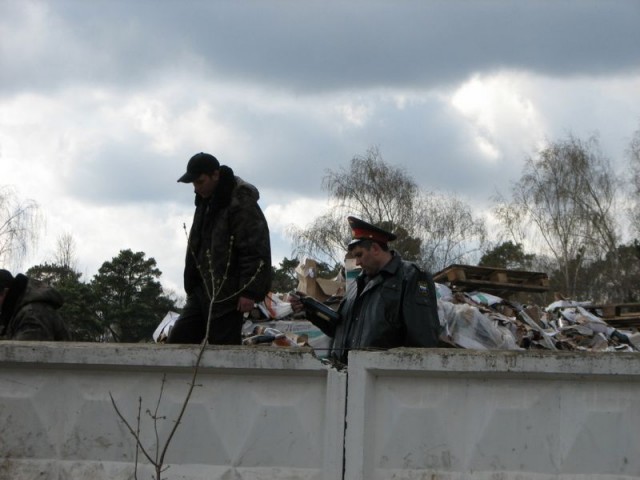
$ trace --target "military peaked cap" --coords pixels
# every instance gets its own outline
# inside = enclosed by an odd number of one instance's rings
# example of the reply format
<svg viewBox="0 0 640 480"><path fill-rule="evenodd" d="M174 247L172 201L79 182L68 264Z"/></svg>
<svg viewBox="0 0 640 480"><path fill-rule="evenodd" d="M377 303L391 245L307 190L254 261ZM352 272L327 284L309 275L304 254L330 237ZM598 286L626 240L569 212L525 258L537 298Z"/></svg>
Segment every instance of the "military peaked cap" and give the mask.
<svg viewBox="0 0 640 480"><path fill-rule="evenodd" d="M350 247L363 240L370 240L378 243L385 244L396 239L396 235L366 222L353 216L349 216L348 220L352 233L353 238L349 244Z"/></svg>

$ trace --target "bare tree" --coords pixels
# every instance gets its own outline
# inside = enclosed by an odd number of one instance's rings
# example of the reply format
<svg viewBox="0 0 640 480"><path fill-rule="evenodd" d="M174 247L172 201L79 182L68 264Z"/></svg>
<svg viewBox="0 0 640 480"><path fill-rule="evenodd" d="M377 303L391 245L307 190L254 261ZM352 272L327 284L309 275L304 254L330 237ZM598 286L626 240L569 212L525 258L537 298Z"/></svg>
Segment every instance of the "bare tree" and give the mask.
<svg viewBox="0 0 640 480"><path fill-rule="evenodd" d="M152 421L155 437L155 444L145 447L142 442L141 432L142 410L142 397L138 397L138 410L135 424L127 419L121 411L110 391L109 394L112 405L118 417L135 440L134 469L133 479L138 480L138 466L141 455L153 466L155 475L154 480L162 480L162 475L169 467L165 462L166 455L176 432L181 423L194 391L202 359L209 341L209 334L213 319L214 305L221 303L249 288L256 279L263 268L270 268L261 260L253 276L237 292L233 292L230 297L219 298L229 274L230 262L227 262L227 268L220 279L214 278L210 252L208 252L208 268L206 265L199 269L202 276L210 275L213 288L209 291L209 286L205 283L209 304L206 329L197 354L193 367L191 379L181 406L165 439L160 439L158 430L159 422L168 418L159 415L159 408L163 398L163 394L166 381L166 373L162 378L160 391L153 410L147 408L146 413ZM231 236L229 241L228 258L230 258L235 237Z"/></svg>
<svg viewBox="0 0 640 480"><path fill-rule="evenodd" d="M54 264L65 267L73 271L77 270L76 248L77 246L73 235L67 232L59 236L57 240L57 248L54 257Z"/></svg>
<svg viewBox="0 0 640 480"><path fill-rule="evenodd" d="M0 263L17 266L24 258L30 249L36 245L42 220L37 203L31 200L20 201L13 189L8 186L0 186Z"/></svg>
<svg viewBox="0 0 640 480"><path fill-rule="evenodd" d="M346 219L349 214L392 231L399 236L394 246L405 259L415 261L428 269L440 268L453 261L463 261L483 243L485 235L484 223L473 217L471 210L462 200L439 194L428 193L421 191L410 175L400 168L386 164L377 148L370 148L364 156L356 156L352 159L348 170L329 171L323 181L323 188L329 192L330 211L312 222L306 229L294 229L290 231L297 255L319 256L321 260L328 259L335 264L342 262L350 235Z"/></svg>
<svg viewBox="0 0 640 480"><path fill-rule="evenodd" d="M471 257L475 254L480 255L487 237L485 221L474 217L469 205L454 196L439 194L432 194L422 196L418 205L417 218L417 234L421 241L422 262L426 268L432 271L438 271L453 263L475 263Z"/></svg>
<svg viewBox="0 0 640 480"><path fill-rule="evenodd" d="M636 236L640 236L640 128L635 132L629 145L628 152L630 162L631 172L632 199L631 206L629 210L632 230Z"/></svg>
<svg viewBox="0 0 640 480"><path fill-rule="evenodd" d="M386 228L393 230L402 227L408 236L412 234L415 216L414 204L418 193L418 188L414 181L401 169L387 164L377 148L371 147L364 156L358 155L354 156L350 163L349 169L328 170L321 185L329 194L330 211L317 218L306 229L292 227L289 232L294 241L295 255L315 256L324 261L335 264L342 263L350 235L346 217L352 215L377 225L385 224Z"/></svg>
<svg viewBox="0 0 640 480"><path fill-rule="evenodd" d="M415 203L419 190L412 178L401 168L391 166L385 162L379 150L375 147L371 147L364 156L355 156L351 161L350 170L329 171L323 181L323 188L329 192L331 197L339 203L352 209L353 213L362 217L375 224L386 222L390 223L390 227L401 226L405 227L413 225L415 218Z"/></svg>
<svg viewBox="0 0 640 480"><path fill-rule="evenodd" d="M620 183L611 168L609 161L600 152L597 138L592 137L585 142L570 135L567 139L551 143L539 152L537 158L527 158L521 179L513 185L511 201L507 201L501 196L496 197L497 205L494 212L513 242L529 244L531 250L549 254L556 260L566 295L575 296L578 277L582 271L585 261L595 261L616 250L619 236L615 218L616 190Z"/></svg>
<svg viewBox="0 0 640 480"><path fill-rule="evenodd" d="M305 229L291 226L288 231L289 235L293 238L294 246L294 255L301 257L307 256L318 259L332 265L338 264L342 262L346 251L345 246L350 238L350 232L345 217L350 214L344 206L337 205L327 213L317 218Z"/></svg>

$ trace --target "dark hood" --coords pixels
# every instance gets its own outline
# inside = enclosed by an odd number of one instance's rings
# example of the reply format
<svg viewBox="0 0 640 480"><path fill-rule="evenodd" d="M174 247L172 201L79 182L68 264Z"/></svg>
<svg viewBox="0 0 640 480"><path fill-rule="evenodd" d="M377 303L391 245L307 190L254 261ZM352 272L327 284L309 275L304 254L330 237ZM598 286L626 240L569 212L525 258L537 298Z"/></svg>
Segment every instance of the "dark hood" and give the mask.
<svg viewBox="0 0 640 480"><path fill-rule="evenodd" d="M63 305L64 301L62 296L58 291L46 284L36 279L30 279L22 274L17 274L10 287L2 306L2 312L0 316L0 323L7 324L14 313L29 303L38 302L46 303L57 309Z"/></svg>

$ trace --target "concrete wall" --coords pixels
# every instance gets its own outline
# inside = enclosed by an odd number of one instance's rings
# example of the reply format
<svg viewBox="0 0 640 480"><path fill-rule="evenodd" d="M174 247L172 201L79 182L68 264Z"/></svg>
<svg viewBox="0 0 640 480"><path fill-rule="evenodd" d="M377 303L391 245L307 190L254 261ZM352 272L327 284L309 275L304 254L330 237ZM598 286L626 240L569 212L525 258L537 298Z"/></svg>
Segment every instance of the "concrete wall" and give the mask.
<svg viewBox="0 0 640 480"><path fill-rule="evenodd" d="M558 479L640 479L640 355L532 352L475 352L463 350L402 350L380 353L352 351L348 375L320 362L308 352L261 348L209 348L205 354L191 399L166 455L164 479L298 480L459 479L523 480ZM2 342L0 346L0 480L133 479L136 449L133 437L118 417L110 397L135 430L140 408L142 445L155 457L155 444L163 445L184 400L199 347L140 345L65 344ZM148 461L140 455L137 479L155 478Z"/></svg>
<svg viewBox="0 0 640 480"><path fill-rule="evenodd" d="M111 393L119 410L136 430L139 402L141 398L141 441L155 459L157 444L164 444L186 395L199 347L180 346L1 342L0 350L0 479L14 480L133 479L136 451L134 438L119 419L110 398ZM210 347L204 355L192 397L168 450L165 461L169 468L162 476L168 479L336 479L342 476L346 375L321 364L308 353L291 352L280 349L222 348ZM147 460L139 460L138 479L156 478ZM156 416L163 417L155 423L146 411L154 412L161 399ZM156 425L160 441L156 442Z"/></svg>
<svg viewBox="0 0 640 480"><path fill-rule="evenodd" d="M402 479L481 479L485 480L596 479L640 479L640 355L632 353L564 353L541 352L442 350L435 354L405 350L382 354L361 352L350 357L349 388L346 440L346 476L349 480Z"/></svg>

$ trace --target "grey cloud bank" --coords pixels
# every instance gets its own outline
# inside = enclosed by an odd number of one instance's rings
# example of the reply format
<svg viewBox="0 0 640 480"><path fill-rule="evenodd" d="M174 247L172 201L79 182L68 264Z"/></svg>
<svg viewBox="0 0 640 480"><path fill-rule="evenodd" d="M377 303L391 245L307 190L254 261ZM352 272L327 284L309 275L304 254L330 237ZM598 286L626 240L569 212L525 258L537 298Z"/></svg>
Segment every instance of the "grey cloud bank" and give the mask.
<svg viewBox="0 0 640 480"><path fill-rule="evenodd" d="M224 78L270 85L299 92L372 88L394 85L399 88L430 87L460 81L474 72L516 68L553 76L608 75L640 67L639 1L611 1L593 0L508 2L502 1L429 1L421 2L339 1L157 2L145 0L133 2L96 2L58 1L49 3L5 1L2 7L4 36L3 90L62 87L69 82L117 85L132 89L133 84L153 83L157 74L175 69L217 79Z"/></svg>

